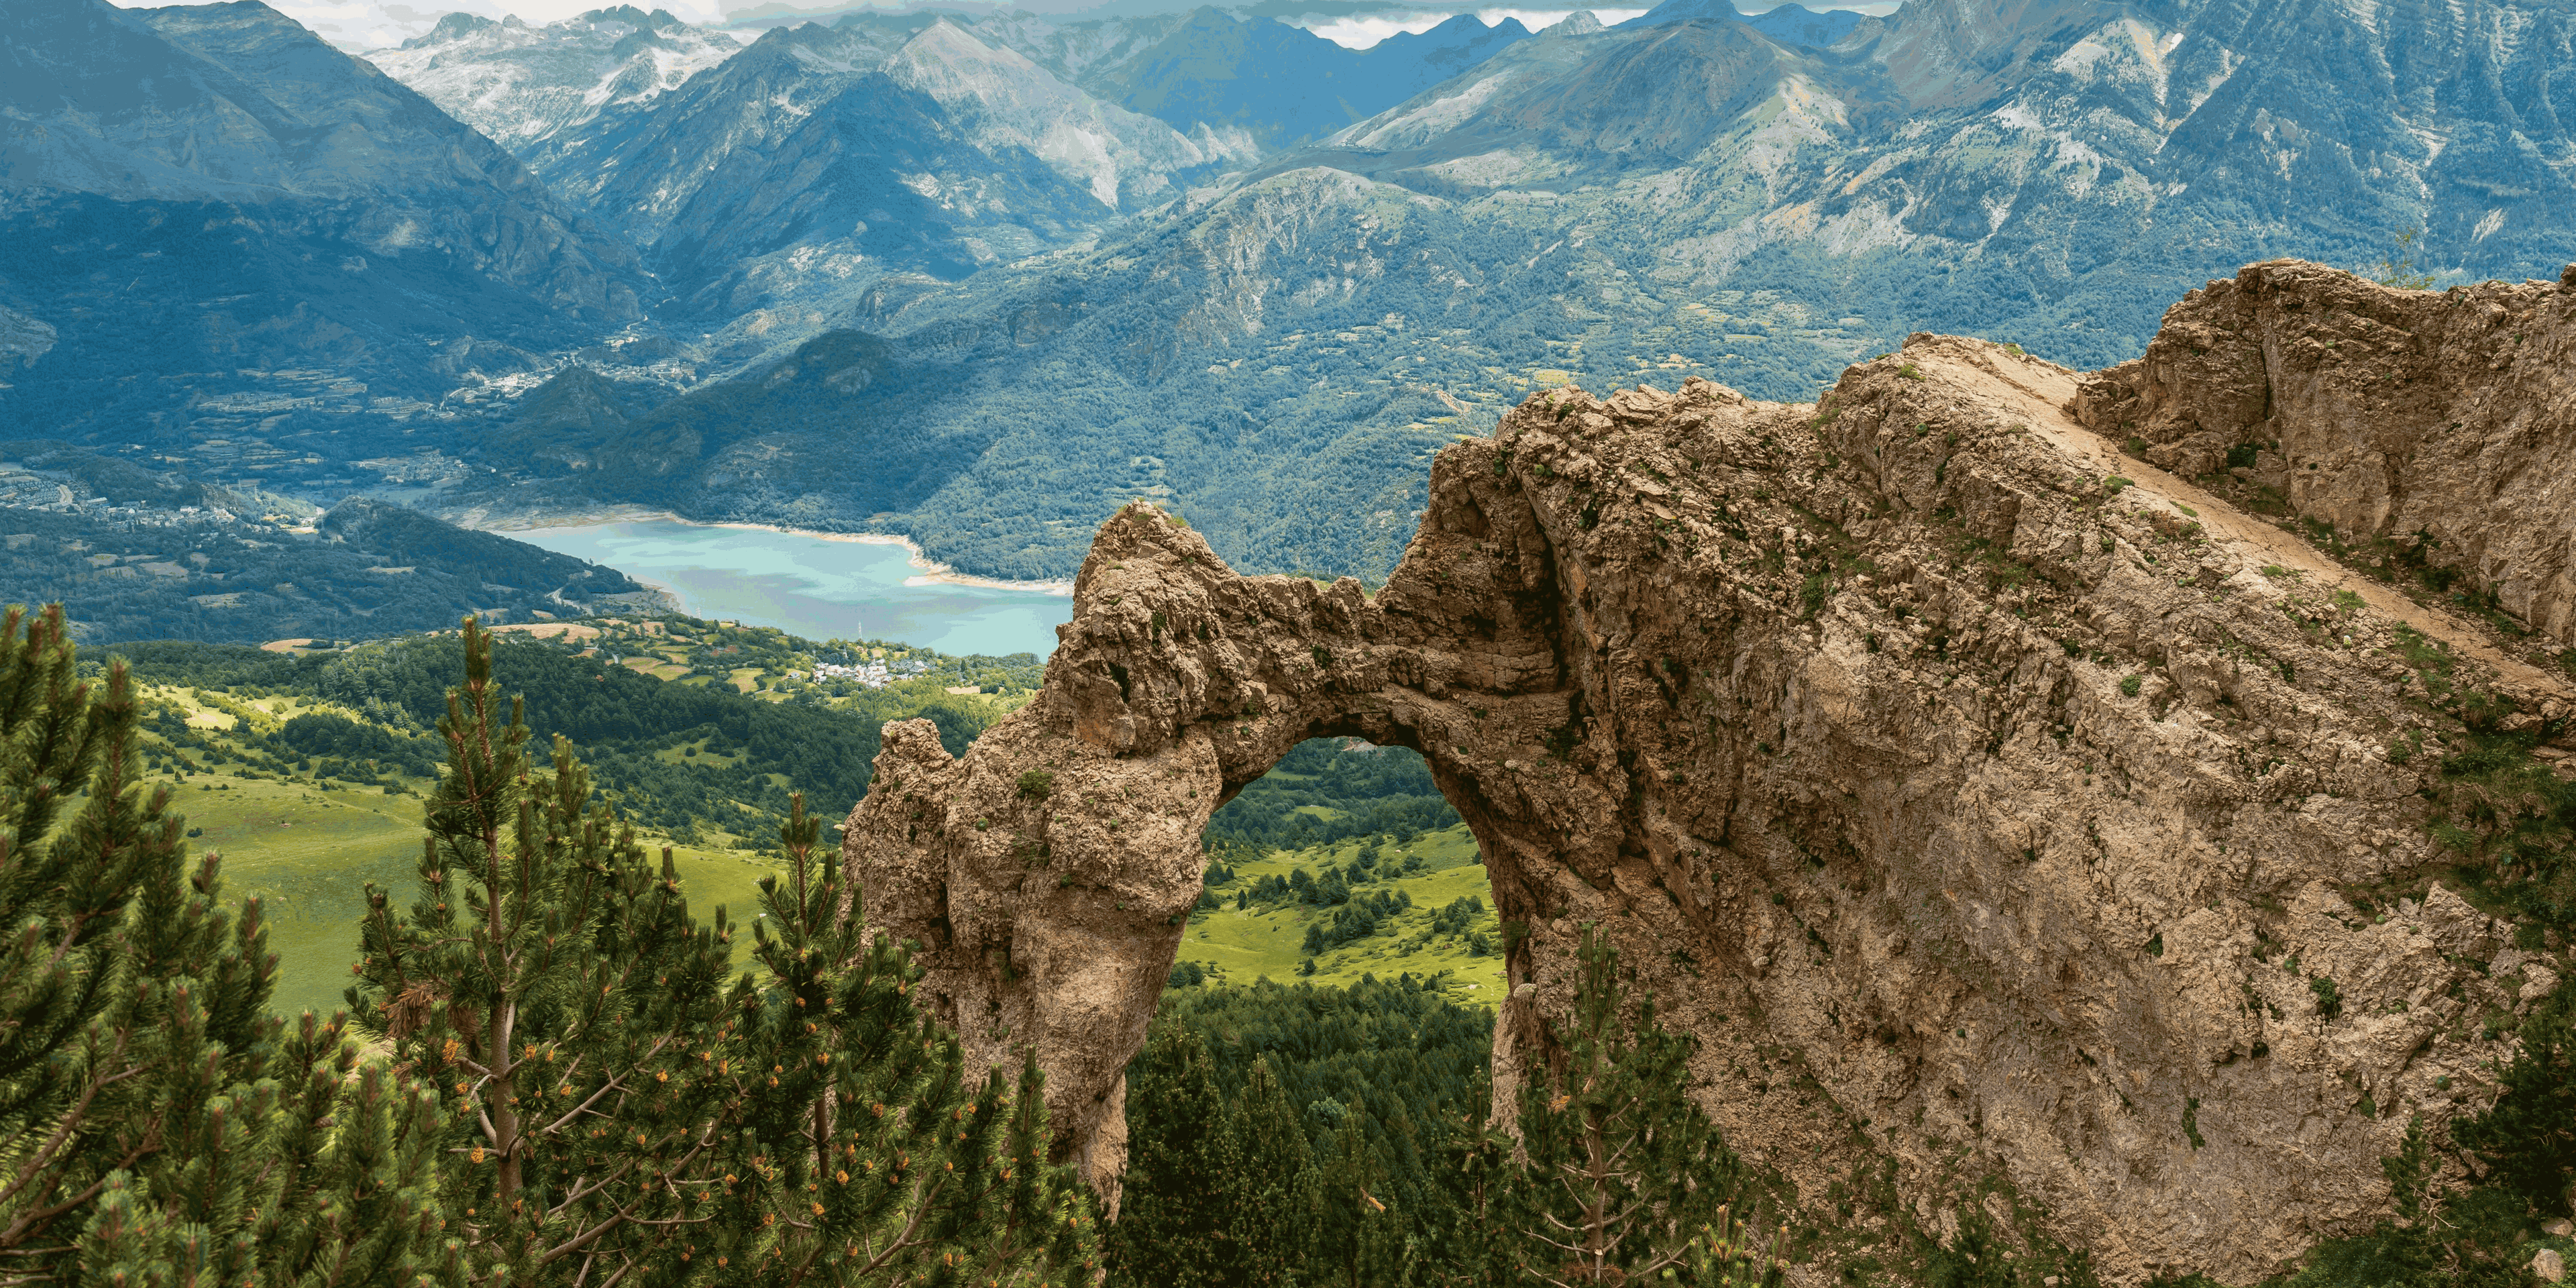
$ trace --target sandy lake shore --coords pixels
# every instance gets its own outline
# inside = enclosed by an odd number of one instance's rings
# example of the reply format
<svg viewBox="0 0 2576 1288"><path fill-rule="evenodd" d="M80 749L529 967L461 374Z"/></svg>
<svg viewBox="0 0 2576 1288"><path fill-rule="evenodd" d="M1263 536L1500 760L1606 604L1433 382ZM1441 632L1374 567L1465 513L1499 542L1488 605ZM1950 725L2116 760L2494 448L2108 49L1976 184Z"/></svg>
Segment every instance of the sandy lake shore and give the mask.
<svg viewBox="0 0 2576 1288"><path fill-rule="evenodd" d="M859 544L903 546L915 573L905 579L905 586L956 585L1069 596L1074 592L1071 580L1011 581L960 573L932 559L910 538L895 534L832 532L749 522L706 522L688 519L668 511L620 505L536 515L516 514L495 517L494 522L465 525L502 535L548 528L578 527L627 522L662 521L694 527L756 531Z"/></svg>

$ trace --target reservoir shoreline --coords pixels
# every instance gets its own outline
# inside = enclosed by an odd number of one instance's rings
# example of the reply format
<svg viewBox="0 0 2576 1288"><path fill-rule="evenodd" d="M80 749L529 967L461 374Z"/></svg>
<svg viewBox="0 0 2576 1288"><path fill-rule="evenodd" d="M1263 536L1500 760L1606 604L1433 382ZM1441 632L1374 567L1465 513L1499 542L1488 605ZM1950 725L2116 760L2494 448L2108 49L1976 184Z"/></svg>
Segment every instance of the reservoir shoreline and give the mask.
<svg viewBox="0 0 2576 1288"><path fill-rule="evenodd" d="M884 640L959 655L1052 654L1073 605L1065 583L1014 583L959 574L928 559L910 542L890 534L819 532L761 523L697 523L640 507L601 507L576 515L515 516L483 529L624 573L688 615L772 627L812 640Z"/></svg>
<svg viewBox="0 0 2576 1288"><path fill-rule="evenodd" d="M498 523L469 525L501 536L546 529L648 521L667 522L688 527L757 531L829 541L876 545L898 545L904 548L915 573L904 581L907 586L952 585L1027 592L1069 597L1074 592L1071 580L1012 581L961 573L932 559L913 539L899 534L834 532L751 522L693 520L667 510L622 505L572 511L550 512L541 516L515 513ZM635 577L636 581L651 584L646 578Z"/></svg>

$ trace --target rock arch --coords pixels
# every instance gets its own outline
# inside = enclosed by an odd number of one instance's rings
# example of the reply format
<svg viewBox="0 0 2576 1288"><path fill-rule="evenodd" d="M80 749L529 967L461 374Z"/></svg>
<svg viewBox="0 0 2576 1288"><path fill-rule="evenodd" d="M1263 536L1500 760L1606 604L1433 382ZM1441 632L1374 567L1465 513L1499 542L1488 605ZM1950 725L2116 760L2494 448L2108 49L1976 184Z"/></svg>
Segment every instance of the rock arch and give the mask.
<svg viewBox="0 0 2576 1288"><path fill-rule="evenodd" d="M1524 783L1472 747L1589 744L1579 662L1563 654L1555 565L1535 514L1487 459L1458 456L1435 471L1441 526L1426 526L1398 575L1372 600L1356 582L1234 575L1191 528L1143 502L1125 507L1102 528L1076 582L1076 607L1038 697L952 760L926 721L889 725L870 796L854 811L843 839L872 927L921 943L934 998L982 1055L998 1060L1033 1042L1048 1072L1057 1131L1097 1188L1112 1195L1124 1157L1122 1070L1140 1042L1201 885L1201 839L1211 813L1305 739L1346 735L1417 750L1485 848L1504 917L1533 902L1512 886L1513 856L1598 851L1603 870L1622 844L1617 797L1583 773ZM1532 821L1564 837L1534 847Z"/></svg>
<svg viewBox="0 0 2576 1288"><path fill-rule="evenodd" d="M1100 529L1041 695L952 760L925 721L893 726L843 843L872 927L921 943L928 997L986 1059L1041 1058L1060 1142L1110 1197L1125 1153L1121 1087L1201 885L1200 836L1212 810L1305 738L1343 733L1417 748L1487 854L1514 989L1496 1029L1498 1096L1566 1001L1566 968L1583 922L1600 921L1699 1046L1700 1096L1734 1145L1818 1195L1865 1165L1928 1219L1981 1176L2001 1176L2119 1283L2170 1268L2251 1281L2322 1235L2364 1226L2387 1208L2380 1166L2413 1114L2435 1123L2476 1103L2505 1047L2462 1027L2477 1008L2528 1004L2460 960L2510 951L2511 935L2441 889L2375 923L2338 893L2427 863L2419 763L2392 763L2386 738L2424 718L2388 673L2401 626L2449 643L2462 672L2566 728L2567 684L2501 653L2465 623L2386 592L2273 526L2114 448L2070 419L2076 374L2000 346L1924 335L1846 375L1817 406L1766 405L1696 380L1677 393L1549 391L1436 457L1422 526L1385 589L1232 574L1176 516L1131 504ZM2321 1017L2291 955L2341 983L2342 1013Z"/></svg>

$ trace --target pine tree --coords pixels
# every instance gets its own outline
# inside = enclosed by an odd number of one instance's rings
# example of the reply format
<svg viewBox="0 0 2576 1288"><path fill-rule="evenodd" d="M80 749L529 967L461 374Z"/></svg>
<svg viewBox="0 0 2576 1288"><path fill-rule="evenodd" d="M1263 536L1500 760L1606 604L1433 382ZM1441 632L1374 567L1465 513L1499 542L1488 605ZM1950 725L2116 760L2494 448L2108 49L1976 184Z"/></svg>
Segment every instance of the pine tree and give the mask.
<svg viewBox="0 0 2576 1288"><path fill-rule="evenodd" d="M392 1041L400 1058L454 1096L446 1203L465 1241L473 1282L594 1286L771 1281L847 1284L1070 1284L1094 1271L1093 1230L1071 1169L1049 1164L1041 1076L1025 1064L1016 1086L997 1069L975 1076L954 1037L909 1005L917 970L899 945L857 943L856 910L846 909L835 855L816 856L819 826L796 796L780 837L789 879L764 878L753 974L733 975L725 914L703 927L691 916L667 848L657 870L559 737L550 774L529 769L521 750L529 735L516 701L504 713L487 635L465 622L465 676L439 726L451 763L428 809L419 901L404 915L373 890L351 1000L361 1023Z"/></svg>
<svg viewBox="0 0 2576 1288"><path fill-rule="evenodd" d="M464 1241L473 1278L528 1283L549 1272L601 1281L664 1251L734 1152L716 1125L730 1090L689 1060L715 1038L727 969L722 925L703 931L689 917L666 856L658 879L628 830L592 798L589 781L565 742L556 739L551 776L531 772L523 748L529 734L516 701L504 720L487 638L471 618L465 623L465 680L436 729L449 748L449 770L426 805L420 893L408 917L395 913L386 894L371 887L351 1005L360 1025L391 1040L402 1062L451 1096L446 1204Z"/></svg>
<svg viewBox="0 0 2576 1288"><path fill-rule="evenodd" d="M1309 1241L1301 1283L1324 1288L1386 1288L1406 1281L1409 1270L1407 1217L1386 1198L1392 1191L1387 1172L1368 1140L1360 1114L1352 1114L1327 1140L1303 1178L1301 1188Z"/></svg>
<svg viewBox="0 0 2576 1288"><path fill-rule="evenodd" d="M742 1086L744 1139L785 1144L751 1161L767 1182L769 1214L740 1209L735 1228L759 1232L735 1260L833 1284L1092 1285L1102 1264L1086 1191L1070 1164L1051 1164L1043 1075L1027 1056L1014 1083L996 1068L974 1078L955 1035L909 1005L920 972L904 949L879 936L860 948L856 908L846 910L837 850L818 846L820 826L797 795L780 832L787 879L762 878L765 918L755 923L758 958L768 971L767 987L741 997L743 1020L735 1046L755 1071L767 1059L770 1074Z"/></svg>
<svg viewBox="0 0 2576 1288"><path fill-rule="evenodd" d="M1461 1287L1511 1283L1513 1240L1505 1226L1520 1173L1513 1159L1515 1142L1491 1123L1491 1088L1487 1076L1479 1072L1469 1088L1465 1109L1438 1141L1436 1177L1446 1190L1443 1198L1452 1218L1433 1227L1424 1260L1431 1269L1430 1282Z"/></svg>
<svg viewBox="0 0 2576 1288"><path fill-rule="evenodd" d="M1235 1281L1256 1288L1296 1283L1304 1252L1300 1185L1312 1165L1312 1152L1294 1107L1290 1104L1266 1057L1256 1057L1226 1124L1235 1166L1227 1178L1231 1204L1232 1247L1238 1270Z"/></svg>
<svg viewBox="0 0 2576 1288"><path fill-rule="evenodd" d="M1980 1202L1966 1202L1953 1208L1955 1227L1947 1241L1933 1244L1927 1252L1921 1278L1925 1288L2022 1288L2024 1278L2013 1265L2011 1244L2000 1236L1993 1220Z"/></svg>
<svg viewBox="0 0 2576 1288"><path fill-rule="evenodd" d="M1213 1288L1245 1282L1232 1235L1240 1220L1233 1193L1241 1168L1207 1047L1195 1028L1169 1023L1157 1025L1146 1047L1128 1068L1129 1102L1151 1129L1132 1135L1119 1212L1107 1239L1113 1285L1141 1288Z"/></svg>
<svg viewBox="0 0 2576 1288"><path fill-rule="evenodd" d="M379 1063L362 1066L340 1023L305 1015L291 1034L266 1011L276 971L257 899L226 913L214 855L189 871L168 789L136 784L139 719L133 684L121 661L110 666L98 699L82 683L58 605L31 619L14 605L0 619L0 910L18 930L0 950L0 1232L0 1278L19 1281L72 1275L103 1283L288 1282L313 1274L348 1285L415 1284L445 1277L434 1205L434 1096L397 1087ZM77 815L61 817L75 794L87 796Z"/></svg>
<svg viewBox="0 0 2576 1288"><path fill-rule="evenodd" d="M2486 1112L2453 1125L2454 1139L2478 1158L2495 1182L2509 1189L2528 1210L2546 1217L2563 1216L2576 1209L2576 979L2561 984L2518 1026L2519 1047L2515 1057L2500 1074L2500 1096ZM2570 791L2562 807L2572 825L2576 825L2576 791Z"/></svg>
<svg viewBox="0 0 2576 1288"><path fill-rule="evenodd" d="M1659 1026L1651 994L1641 1001L1633 1031L1624 1025L1616 952L1597 928L1587 927L1579 949L1577 990L1570 1022L1557 1036L1565 1054L1561 1067L1531 1071L1519 1115L1527 1172L1518 1189L1522 1213L1517 1223L1522 1271L1554 1288L1631 1282L1687 1264L1715 1229L1720 1211L1743 1195L1745 1171L1688 1094L1690 1041Z"/></svg>
<svg viewBox="0 0 2576 1288"><path fill-rule="evenodd" d="M293 1283L310 1276L334 1284L407 1285L454 1282L457 1270L453 1243L443 1239L433 1148L439 1124L436 1096L421 1088L400 1086L380 1062L360 1065L342 1016L323 1023L307 1011L270 1066L280 1080L212 1101L141 1177L118 1172L102 1195L82 1243L82 1268L89 1281L114 1284Z"/></svg>
<svg viewBox="0 0 2576 1288"><path fill-rule="evenodd" d="M1684 1263L1688 1271L1679 1277L1694 1288L1777 1288L1785 1274L1786 1226L1775 1227L1766 1240L1754 1221L1736 1219L1731 1205L1721 1204L1711 1221L1701 1227Z"/></svg>

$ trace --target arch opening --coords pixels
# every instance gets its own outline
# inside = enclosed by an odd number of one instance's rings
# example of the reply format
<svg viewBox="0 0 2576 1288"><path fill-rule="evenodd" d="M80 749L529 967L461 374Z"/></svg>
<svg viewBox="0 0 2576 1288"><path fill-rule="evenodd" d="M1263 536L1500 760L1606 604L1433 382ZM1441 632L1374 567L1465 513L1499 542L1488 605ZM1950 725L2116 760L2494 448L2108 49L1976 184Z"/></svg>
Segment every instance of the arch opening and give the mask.
<svg viewBox="0 0 2576 1288"><path fill-rule="evenodd" d="M1344 987L1370 979L1422 979L1460 1002L1492 1006L1504 996L1501 930L1482 850L1416 750L1349 736L1306 739L1214 812L1202 836L1205 870L1166 987L1304 982Z"/></svg>

